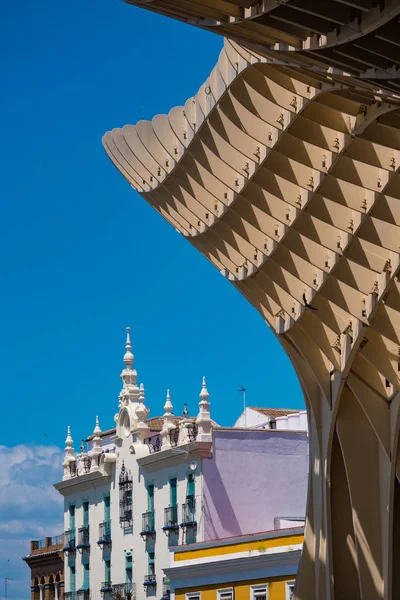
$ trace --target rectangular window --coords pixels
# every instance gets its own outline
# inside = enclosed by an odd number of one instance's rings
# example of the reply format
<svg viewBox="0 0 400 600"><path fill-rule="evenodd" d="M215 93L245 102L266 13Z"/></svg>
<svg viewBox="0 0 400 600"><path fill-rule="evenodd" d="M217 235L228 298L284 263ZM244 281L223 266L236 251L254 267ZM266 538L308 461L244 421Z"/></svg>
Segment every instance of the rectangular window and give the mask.
<svg viewBox="0 0 400 600"><path fill-rule="evenodd" d="M201 596L200 592L192 592L194 593L189 593L185 594L185 600L201 600Z"/></svg>
<svg viewBox="0 0 400 600"><path fill-rule="evenodd" d="M286 595L285 600L290 600L293 598L294 592L295 582L293 581L288 581L290 582L286 582Z"/></svg>
<svg viewBox="0 0 400 600"><path fill-rule="evenodd" d="M154 511L154 486L155 485L151 484L147 486L148 498L148 511Z"/></svg>
<svg viewBox="0 0 400 600"><path fill-rule="evenodd" d="M88 501L84 501L82 506L83 508L83 527L87 528L89 525L89 503Z"/></svg>
<svg viewBox="0 0 400 600"><path fill-rule="evenodd" d="M195 494L195 477L193 473L188 474L187 485L187 498L194 498Z"/></svg>
<svg viewBox="0 0 400 600"><path fill-rule="evenodd" d="M233 600L234 595L233 592L233 588L227 588L229 589L218 590L217 595L218 600Z"/></svg>
<svg viewBox="0 0 400 600"><path fill-rule="evenodd" d="M127 584L131 585L132 583L132 555L130 554L126 554L125 559L125 572L126 576L125 579Z"/></svg>
<svg viewBox="0 0 400 600"><path fill-rule="evenodd" d="M85 590L89 590L90 588L90 573L89 564L87 563L88 564L83 564L84 571L83 576L84 574L83 583L83 589Z"/></svg>
<svg viewBox="0 0 400 600"><path fill-rule="evenodd" d="M70 522L69 526L70 530L74 531L75 527L75 505L70 505L69 508L69 522Z"/></svg>
<svg viewBox="0 0 400 600"><path fill-rule="evenodd" d="M71 566L69 567L70 571L70 592L71 592L75 593L76 589L76 571L75 566Z"/></svg>
<svg viewBox="0 0 400 600"><path fill-rule="evenodd" d="M110 520L110 496L108 495L109 496L104 496L104 520L105 522L109 522Z"/></svg>
<svg viewBox="0 0 400 600"><path fill-rule="evenodd" d="M268 600L267 584L262 584L264 585L251 586L251 600Z"/></svg>
<svg viewBox="0 0 400 600"><path fill-rule="evenodd" d="M148 552L148 565L149 575L155 575L155 553L153 552Z"/></svg>
<svg viewBox="0 0 400 600"><path fill-rule="evenodd" d="M176 478L172 478L171 480L170 478L170 506L174 508L177 504L177 480Z"/></svg>
<svg viewBox="0 0 400 600"><path fill-rule="evenodd" d="M110 560L106 560L104 561L105 571L105 582L111 582L111 562Z"/></svg>

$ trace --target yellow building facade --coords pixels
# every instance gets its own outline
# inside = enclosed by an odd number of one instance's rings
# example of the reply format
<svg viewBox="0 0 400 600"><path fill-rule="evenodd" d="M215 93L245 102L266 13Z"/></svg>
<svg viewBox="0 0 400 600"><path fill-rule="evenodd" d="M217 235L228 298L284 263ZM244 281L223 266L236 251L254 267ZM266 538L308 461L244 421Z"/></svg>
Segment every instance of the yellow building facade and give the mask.
<svg viewBox="0 0 400 600"><path fill-rule="evenodd" d="M209 541L171 549L171 563L169 568L165 570L166 580L170 585L171 600L291 600L303 542L303 528L299 527Z"/></svg>

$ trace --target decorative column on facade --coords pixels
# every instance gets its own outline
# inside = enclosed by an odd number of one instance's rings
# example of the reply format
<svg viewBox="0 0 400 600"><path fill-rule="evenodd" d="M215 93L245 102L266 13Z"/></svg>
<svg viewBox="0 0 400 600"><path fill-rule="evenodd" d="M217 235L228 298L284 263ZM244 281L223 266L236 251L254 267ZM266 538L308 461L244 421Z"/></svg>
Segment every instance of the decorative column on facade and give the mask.
<svg viewBox="0 0 400 600"><path fill-rule="evenodd" d="M137 440L142 443L144 443L145 438L149 436L150 430L145 420L147 417L150 411L145 405L144 385L140 384L139 396L138 401L139 403L136 409L136 415L138 420L137 429L136 427L137 435Z"/></svg>
<svg viewBox="0 0 400 600"><path fill-rule="evenodd" d="M167 390L166 402L164 406L165 413L164 414L164 419L163 428L160 434L162 442L161 450L164 450L171 447L171 433L176 427L174 420L174 415L172 414L173 406L170 400L170 390Z"/></svg>
<svg viewBox="0 0 400 600"><path fill-rule="evenodd" d="M212 442L212 423L210 415L210 403L208 400L209 395L208 391L206 387L206 379L207 378L203 377L202 386L201 392L200 392L199 413L196 420L197 428L197 436L196 440L199 442Z"/></svg>
<svg viewBox="0 0 400 600"><path fill-rule="evenodd" d="M90 467L91 472L98 471L99 469L99 461L102 450L101 447L101 439L100 435L101 433L101 429L99 425L99 419L96 415L96 424L93 433L93 445L91 455L91 469Z"/></svg>
<svg viewBox="0 0 400 600"><path fill-rule="evenodd" d="M75 458L73 444L73 440L71 434L70 426L68 426L67 435L65 442L66 443L64 459L63 464L64 471L63 480L69 479L72 476L71 471L71 464L75 462Z"/></svg>
<svg viewBox="0 0 400 600"><path fill-rule="evenodd" d="M44 600L44 584L39 584L39 600Z"/></svg>

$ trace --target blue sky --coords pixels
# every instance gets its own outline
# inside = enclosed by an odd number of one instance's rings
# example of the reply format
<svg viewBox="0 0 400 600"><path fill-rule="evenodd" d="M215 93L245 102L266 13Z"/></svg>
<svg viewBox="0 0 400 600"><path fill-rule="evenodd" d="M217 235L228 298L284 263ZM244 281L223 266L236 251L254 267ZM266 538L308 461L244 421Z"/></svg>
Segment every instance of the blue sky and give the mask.
<svg viewBox="0 0 400 600"><path fill-rule="evenodd" d="M39 0L35 2L0 2L0 51L3 57L0 103L1 137L0 155L1 179L0 253L1 259L0 363L1 393L0 444L4 454L15 452L22 466L26 460L43 462L42 456L52 456L53 465L44 481L54 480L57 448L64 445L67 424L71 424L75 445L93 429L96 413L103 429L112 426L120 386L125 326L130 325L139 378L146 385L146 400L152 415L161 414L167 386L177 414L187 402L191 414L196 414L202 374L207 376L213 419L224 425L231 425L243 408L237 385L246 385L249 405L303 408L302 394L289 361L259 315L220 274L131 189L109 161L100 143L104 131L167 111L195 93L215 63L223 41L219 37L130 6L118 0L72 0L68 3ZM58 523L59 501L51 496L51 523ZM0 521L7 521L7 512L0 498ZM38 535L42 529L28 529L24 535ZM14 511L11 519L17 522L25 515ZM0 578L5 566L0 554ZM17 540L15 528L9 539Z"/></svg>

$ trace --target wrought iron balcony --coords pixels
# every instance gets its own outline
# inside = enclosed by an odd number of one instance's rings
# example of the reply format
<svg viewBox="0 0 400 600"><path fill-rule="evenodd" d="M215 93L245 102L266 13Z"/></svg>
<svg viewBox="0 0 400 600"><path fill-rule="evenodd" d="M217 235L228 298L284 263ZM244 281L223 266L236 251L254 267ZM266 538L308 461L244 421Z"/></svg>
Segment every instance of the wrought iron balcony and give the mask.
<svg viewBox="0 0 400 600"><path fill-rule="evenodd" d="M141 536L154 535L155 535L156 531L155 530L155 515L154 511L148 511L142 514L142 530L140 534Z"/></svg>
<svg viewBox="0 0 400 600"><path fill-rule="evenodd" d="M195 498L191 496L186 498L186 502L182 506L182 518L181 527L192 526L196 525L195 508Z"/></svg>
<svg viewBox="0 0 400 600"><path fill-rule="evenodd" d="M175 529L179 527L178 522L178 508L175 504L175 506L166 507L164 510L164 525L163 530L166 531L173 529Z"/></svg>
<svg viewBox="0 0 400 600"><path fill-rule="evenodd" d="M85 548L90 546L89 537L89 527L87 526L88 527L83 527L78 529L78 541L77 548Z"/></svg>
<svg viewBox="0 0 400 600"><path fill-rule="evenodd" d="M170 578L165 576L163 579L163 594L161 600L170 600Z"/></svg>
<svg viewBox="0 0 400 600"><path fill-rule="evenodd" d="M111 521L105 521L107 522L100 523L99 526L99 536L98 545L104 545L111 544Z"/></svg>
<svg viewBox="0 0 400 600"><path fill-rule="evenodd" d="M159 434L156 435L148 438L147 439L146 437L144 441L147 445L151 454L157 452L161 451L161 439Z"/></svg>
<svg viewBox="0 0 400 600"><path fill-rule="evenodd" d="M170 443L172 447L176 447L178 445L179 437L179 428L177 427L176 426L174 430L173 428L170 432Z"/></svg>
<svg viewBox="0 0 400 600"><path fill-rule="evenodd" d="M136 589L135 584L131 583L125 583L121 584L116 584L112 585L112 600L135 600L136 596Z"/></svg>
<svg viewBox="0 0 400 600"><path fill-rule="evenodd" d="M144 581L144 586L155 586L156 584L156 575L154 574L149 574L145 576Z"/></svg>
<svg viewBox="0 0 400 600"><path fill-rule="evenodd" d="M66 552L70 551L74 551L76 548L75 530L66 530L64 536L64 546L63 550Z"/></svg>
<svg viewBox="0 0 400 600"><path fill-rule="evenodd" d="M77 600L90 600L90 590L79 590L76 592L77 598Z"/></svg>
<svg viewBox="0 0 400 600"><path fill-rule="evenodd" d="M104 581L106 582L102 582L100 592L104 593L105 592L112 592L112 582L110 581Z"/></svg>

